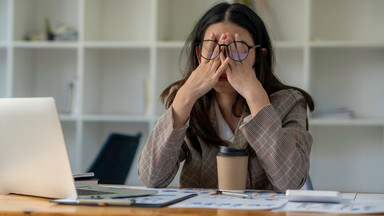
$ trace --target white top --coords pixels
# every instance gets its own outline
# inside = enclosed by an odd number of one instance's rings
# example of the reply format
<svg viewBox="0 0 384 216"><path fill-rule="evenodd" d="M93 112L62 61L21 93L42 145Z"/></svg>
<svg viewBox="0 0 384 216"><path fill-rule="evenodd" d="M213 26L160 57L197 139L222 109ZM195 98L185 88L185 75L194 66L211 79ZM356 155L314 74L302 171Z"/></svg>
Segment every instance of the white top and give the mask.
<svg viewBox="0 0 384 216"><path fill-rule="evenodd" d="M232 144L235 136L231 129L227 123L224 119L220 110L218 104L216 100L214 100L215 112L216 118L218 122L218 133L220 138L222 139L231 142Z"/></svg>
<svg viewBox="0 0 384 216"><path fill-rule="evenodd" d="M218 104L216 100L214 100L214 105L216 118L218 122L218 130L219 137L223 140L233 143L235 136L228 124L223 117ZM252 115L248 115L243 119L243 123L246 123L252 119ZM235 133L236 135L236 130Z"/></svg>

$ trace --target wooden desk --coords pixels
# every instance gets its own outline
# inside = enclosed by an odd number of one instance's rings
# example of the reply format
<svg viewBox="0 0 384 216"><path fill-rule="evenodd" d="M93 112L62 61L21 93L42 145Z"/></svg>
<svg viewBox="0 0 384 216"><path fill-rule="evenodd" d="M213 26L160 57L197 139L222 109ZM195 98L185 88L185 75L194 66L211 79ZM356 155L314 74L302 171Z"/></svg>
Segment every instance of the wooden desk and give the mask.
<svg viewBox="0 0 384 216"><path fill-rule="evenodd" d="M168 215L175 216L173 215L190 216L203 216L207 215L228 216L236 215L261 216L271 215L282 216L286 215L289 216L301 216L314 215L318 216L325 215L342 215L340 214L307 213L280 212L247 210L234 210L212 209L194 209L172 208L165 207L159 208L137 207L110 207L76 206L62 205L51 203L50 204L49 199L25 196L17 195L0 195L0 215L37 215L35 216L44 215L69 215L73 216L102 215L112 216L117 215L130 215L147 216ZM384 214L376 214L374 215L384 216Z"/></svg>

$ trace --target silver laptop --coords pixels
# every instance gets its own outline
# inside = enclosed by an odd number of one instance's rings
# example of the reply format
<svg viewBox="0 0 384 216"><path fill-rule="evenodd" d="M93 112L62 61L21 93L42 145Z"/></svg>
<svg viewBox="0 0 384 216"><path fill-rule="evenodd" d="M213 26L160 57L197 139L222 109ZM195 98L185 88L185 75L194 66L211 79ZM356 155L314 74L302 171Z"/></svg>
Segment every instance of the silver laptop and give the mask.
<svg viewBox="0 0 384 216"><path fill-rule="evenodd" d="M55 103L53 98L0 98L0 194L6 194L11 193L43 197L73 200L94 198L98 199L120 197L128 197L148 195L156 193L156 190L132 189L126 189L97 186L87 186L80 189L76 190L60 122Z"/></svg>

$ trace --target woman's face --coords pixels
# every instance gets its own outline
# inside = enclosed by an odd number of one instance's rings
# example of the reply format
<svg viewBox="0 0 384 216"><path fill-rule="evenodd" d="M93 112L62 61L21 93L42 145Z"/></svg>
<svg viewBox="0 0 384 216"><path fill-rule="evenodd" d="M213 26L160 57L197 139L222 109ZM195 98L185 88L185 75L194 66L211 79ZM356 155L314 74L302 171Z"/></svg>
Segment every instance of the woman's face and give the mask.
<svg viewBox="0 0 384 216"><path fill-rule="evenodd" d="M203 40L210 40L210 33L214 33L216 38L214 39L220 44L222 43L219 41L222 34L230 33L233 41L235 38L235 34L239 34L240 40L244 42L248 45L251 46L255 45L251 36L249 32L245 29L233 23L229 22L222 22L213 24L207 28ZM232 94L237 93L229 83L226 78L226 74L223 73L219 80L218 84L214 88L215 91L220 94ZM247 64L251 67L253 67L255 60L255 49L250 49L249 54L246 59L242 61L243 64ZM224 56L227 56L226 51L223 52ZM224 49L224 47L221 48Z"/></svg>

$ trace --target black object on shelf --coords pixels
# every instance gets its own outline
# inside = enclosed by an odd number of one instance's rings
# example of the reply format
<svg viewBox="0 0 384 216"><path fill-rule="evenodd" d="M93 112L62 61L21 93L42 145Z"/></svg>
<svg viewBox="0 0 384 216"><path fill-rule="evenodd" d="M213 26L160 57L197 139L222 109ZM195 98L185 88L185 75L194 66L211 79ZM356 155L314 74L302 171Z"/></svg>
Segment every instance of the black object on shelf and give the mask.
<svg viewBox="0 0 384 216"><path fill-rule="evenodd" d="M46 37L46 39L49 41L53 41L55 39L55 35L53 33L51 27L50 20L51 19L47 18L45 20Z"/></svg>

